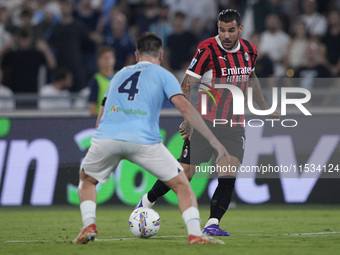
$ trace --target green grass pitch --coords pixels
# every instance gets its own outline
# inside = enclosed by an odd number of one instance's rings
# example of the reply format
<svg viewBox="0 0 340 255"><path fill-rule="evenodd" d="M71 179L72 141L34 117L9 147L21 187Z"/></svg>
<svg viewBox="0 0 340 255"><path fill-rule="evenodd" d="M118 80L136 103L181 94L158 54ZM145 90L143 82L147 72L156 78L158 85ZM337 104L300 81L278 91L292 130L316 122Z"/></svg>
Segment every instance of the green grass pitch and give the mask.
<svg viewBox="0 0 340 255"><path fill-rule="evenodd" d="M61 254L65 255L74 254L163 254L190 255L203 254L207 255L224 254L236 255L241 254L287 254L291 255L318 254L340 254L340 206L312 205L264 205L260 206L240 205L235 209L228 211L221 223L222 228L227 228L232 236L218 238L225 241L225 245L187 245L186 230L177 207L157 205L153 208L158 212L161 218L161 227L157 235L149 239L137 239L131 234L128 227L128 218L134 207L120 206L97 206L97 212L98 240L85 245L73 245L69 242L77 236L81 226L81 219L78 207L66 206L40 207L0 207L0 254L35 254ZM209 206L200 206L202 225L209 215Z"/></svg>

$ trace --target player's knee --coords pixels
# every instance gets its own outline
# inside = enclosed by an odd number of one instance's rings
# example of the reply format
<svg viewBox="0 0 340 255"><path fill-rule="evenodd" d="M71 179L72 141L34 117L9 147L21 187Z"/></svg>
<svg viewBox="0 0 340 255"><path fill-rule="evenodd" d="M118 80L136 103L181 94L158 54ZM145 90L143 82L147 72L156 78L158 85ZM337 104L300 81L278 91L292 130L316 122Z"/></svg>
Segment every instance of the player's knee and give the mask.
<svg viewBox="0 0 340 255"><path fill-rule="evenodd" d="M234 156L230 156L231 160L230 161L225 158L222 159L219 163L220 168L218 174L219 177L224 177L228 176L233 177L237 177L237 171L240 165L241 164L239 159Z"/></svg>
<svg viewBox="0 0 340 255"><path fill-rule="evenodd" d="M86 174L82 168L82 171L80 173L80 181L83 182L89 182L95 185L98 184L98 181L92 177Z"/></svg>
<svg viewBox="0 0 340 255"><path fill-rule="evenodd" d="M183 172L179 172L177 176L166 182L165 182L168 187L170 188L177 194L179 190L188 189L186 188L191 188L189 182L187 178Z"/></svg>

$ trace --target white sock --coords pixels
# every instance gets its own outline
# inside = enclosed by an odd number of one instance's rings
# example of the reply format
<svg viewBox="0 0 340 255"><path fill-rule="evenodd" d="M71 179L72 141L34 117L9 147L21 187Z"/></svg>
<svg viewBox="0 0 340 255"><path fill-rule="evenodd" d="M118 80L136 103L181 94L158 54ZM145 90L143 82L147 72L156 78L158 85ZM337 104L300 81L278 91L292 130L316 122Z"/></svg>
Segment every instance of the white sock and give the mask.
<svg viewBox="0 0 340 255"><path fill-rule="evenodd" d="M146 207L150 208L156 203L154 202L150 202L148 199L147 193L143 195L142 199L142 203L144 207Z"/></svg>
<svg viewBox="0 0 340 255"><path fill-rule="evenodd" d="M216 218L210 218L207 222L204 228L213 224L219 225L217 224L219 224L219 220Z"/></svg>
<svg viewBox="0 0 340 255"><path fill-rule="evenodd" d="M96 217L96 203L90 200L86 200L80 204L80 208L83 222L83 226L84 228L90 225L95 223Z"/></svg>
<svg viewBox="0 0 340 255"><path fill-rule="evenodd" d="M199 216L199 212L197 208L195 207L191 207L189 208L183 212L182 217L187 227L188 233L188 235L202 236L202 232L200 228L200 225L201 221Z"/></svg>

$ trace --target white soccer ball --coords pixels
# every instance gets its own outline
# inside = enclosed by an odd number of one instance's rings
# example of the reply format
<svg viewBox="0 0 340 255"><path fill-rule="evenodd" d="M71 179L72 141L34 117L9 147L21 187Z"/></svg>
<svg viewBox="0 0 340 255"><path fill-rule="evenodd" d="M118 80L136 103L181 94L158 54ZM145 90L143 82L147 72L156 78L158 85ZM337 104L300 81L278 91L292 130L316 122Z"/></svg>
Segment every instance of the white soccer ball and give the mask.
<svg viewBox="0 0 340 255"><path fill-rule="evenodd" d="M145 207L141 207L136 209L131 213L129 220L129 227L131 232L136 236L142 238L148 238L156 234L160 228L160 218L157 212L150 208Z"/></svg>

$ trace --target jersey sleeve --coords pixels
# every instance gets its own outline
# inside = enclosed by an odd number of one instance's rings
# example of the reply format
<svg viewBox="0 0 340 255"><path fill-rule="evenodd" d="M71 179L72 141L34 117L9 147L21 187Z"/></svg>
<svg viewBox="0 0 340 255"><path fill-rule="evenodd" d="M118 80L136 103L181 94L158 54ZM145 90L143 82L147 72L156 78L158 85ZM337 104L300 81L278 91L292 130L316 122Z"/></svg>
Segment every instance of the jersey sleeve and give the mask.
<svg viewBox="0 0 340 255"><path fill-rule="evenodd" d="M200 79L207 70L211 61L210 51L205 45L201 43L198 47L196 51L196 53L189 66L186 72L188 74L196 78Z"/></svg>
<svg viewBox="0 0 340 255"><path fill-rule="evenodd" d="M163 76L167 78L165 78L164 87L164 92L168 100L169 99L170 101L171 97L172 97L179 94L183 94L179 83L175 76L170 73L171 72L166 71L167 73L167 75Z"/></svg>

